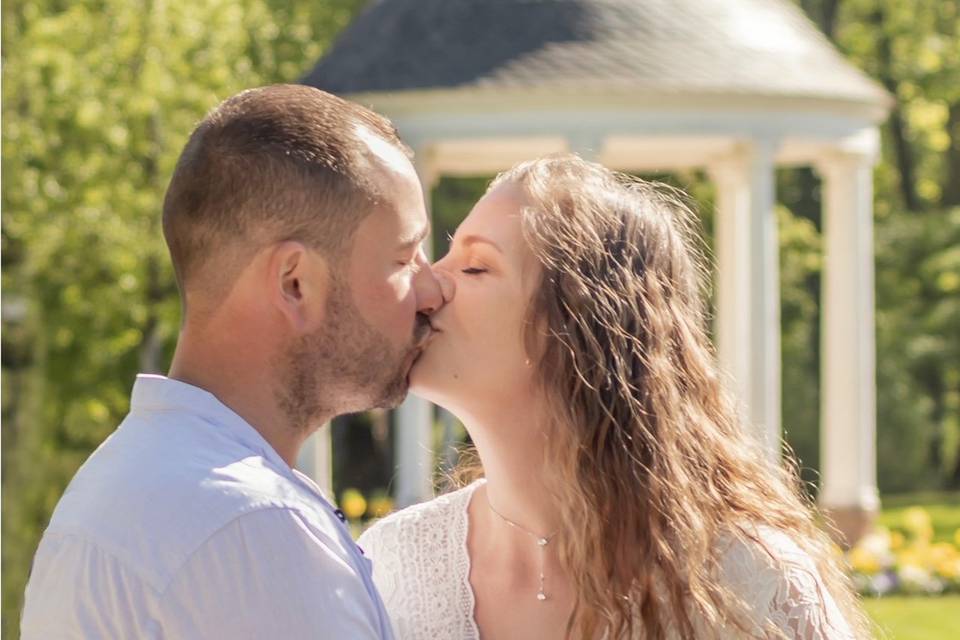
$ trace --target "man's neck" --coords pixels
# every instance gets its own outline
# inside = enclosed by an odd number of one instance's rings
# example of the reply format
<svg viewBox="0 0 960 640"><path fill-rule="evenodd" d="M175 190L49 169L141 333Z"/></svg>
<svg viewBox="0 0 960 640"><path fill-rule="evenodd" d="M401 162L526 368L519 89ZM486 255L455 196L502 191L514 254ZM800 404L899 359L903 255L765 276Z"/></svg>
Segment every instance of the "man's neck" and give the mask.
<svg viewBox="0 0 960 640"><path fill-rule="evenodd" d="M200 336L185 330L177 346L168 376L203 389L212 394L254 428L290 467L294 466L300 449L307 438L315 429L292 424L278 405L269 362L236 345L215 344L206 336Z"/></svg>

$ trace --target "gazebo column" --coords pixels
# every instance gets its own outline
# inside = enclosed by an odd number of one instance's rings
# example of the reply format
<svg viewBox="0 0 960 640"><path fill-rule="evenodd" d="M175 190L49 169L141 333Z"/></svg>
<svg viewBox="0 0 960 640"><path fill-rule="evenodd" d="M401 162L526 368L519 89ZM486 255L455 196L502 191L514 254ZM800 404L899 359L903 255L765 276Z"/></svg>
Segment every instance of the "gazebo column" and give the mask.
<svg viewBox="0 0 960 640"><path fill-rule="evenodd" d="M567 143L567 148L569 152L574 153L584 160L591 162L600 162L602 157L605 146L603 134L595 131L580 131L576 132L570 132L565 136Z"/></svg>
<svg viewBox="0 0 960 640"><path fill-rule="evenodd" d="M734 390L745 406L745 414L751 425L756 428L772 459L780 456L781 418L780 308L778 241L775 201L775 143L761 139L743 145L734 153L711 164L709 169L717 191L717 338L720 363L733 382Z"/></svg>
<svg viewBox="0 0 960 640"><path fill-rule="evenodd" d="M749 318L750 281L749 246L750 208L750 186L745 153L735 153L709 165L709 174L716 188L715 254L717 258L716 281L716 319L715 329L719 361L740 401L745 406L750 393L750 353L749 348L751 324Z"/></svg>
<svg viewBox="0 0 960 640"><path fill-rule="evenodd" d="M432 447L433 406L430 402L408 393L407 398L396 411L396 455L397 477L394 499L397 507L401 508L433 498L434 453ZM425 206L432 221L432 190L440 176L432 158L431 148L427 147L416 148L414 163L423 186ZM428 258L433 259L429 237L424 242Z"/></svg>
<svg viewBox="0 0 960 640"><path fill-rule="evenodd" d="M427 401L413 395L409 395L396 411L396 435L397 478L394 498L397 507L401 508L430 499L433 494L432 478L433 466L433 453L431 445L432 433L432 405Z"/></svg>
<svg viewBox="0 0 960 640"><path fill-rule="evenodd" d="M876 425L873 222L873 167L876 156L876 132L872 130L846 147L831 152L817 165L823 181L824 259L822 306L821 381L821 505L832 518L848 544L853 544L868 530L879 507L876 473L875 431Z"/></svg>
<svg viewBox="0 0 960 640"><path fill-rule="evenodd" d="M296 464L296 468L311 478L328 498L335 501L336 497L333 494L332 469L332 448L331 444L332 434L332 422L327 422L309 437L301 448Z"/></svg>

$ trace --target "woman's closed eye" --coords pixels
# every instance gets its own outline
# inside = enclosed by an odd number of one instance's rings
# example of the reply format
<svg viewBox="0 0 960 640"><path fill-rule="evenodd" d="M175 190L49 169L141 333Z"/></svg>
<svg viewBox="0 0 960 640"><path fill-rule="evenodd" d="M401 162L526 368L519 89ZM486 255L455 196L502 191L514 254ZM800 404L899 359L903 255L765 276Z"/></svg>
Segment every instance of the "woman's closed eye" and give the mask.
<svg viewBox="0 0 960 640"><path fill-rule="evenodd" d="M481 268L471 267L473 268L466 268L461 270L462 273L470 275L476 275L487 272L487 269Z"/></svg>

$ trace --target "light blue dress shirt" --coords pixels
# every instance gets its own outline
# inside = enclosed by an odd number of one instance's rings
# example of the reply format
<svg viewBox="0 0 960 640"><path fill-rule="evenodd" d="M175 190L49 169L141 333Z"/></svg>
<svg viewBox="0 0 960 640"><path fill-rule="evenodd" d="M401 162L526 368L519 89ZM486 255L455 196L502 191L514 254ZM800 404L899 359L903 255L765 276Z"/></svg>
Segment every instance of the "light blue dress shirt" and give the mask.
<svg viewBox="0 0 960 640"><path fill-rule="evenodd" d="M129 415L79 470L57 506L35 556L26 596L21 628L24 640L71 638L163 638L392 639L390 623L372 580L371 568L333 508L309 478L290 468L254 428L205 390L161 376L140 375L134 387Z"/></svg>

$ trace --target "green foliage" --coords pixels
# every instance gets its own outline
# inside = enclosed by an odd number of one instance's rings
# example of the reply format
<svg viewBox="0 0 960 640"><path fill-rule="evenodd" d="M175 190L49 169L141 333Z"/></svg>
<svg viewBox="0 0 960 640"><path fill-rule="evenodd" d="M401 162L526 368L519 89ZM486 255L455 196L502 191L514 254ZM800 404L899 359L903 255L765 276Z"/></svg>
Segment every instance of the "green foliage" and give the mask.
<svg viewBox="0 0 960 640"><path fill-rule="evenodd" d="M818 292L822 266L821 237L812 220L794 214L788 206L780 206L778 210L780 245L782 393L782 421L784 436L800 463L803 481L815 484L819 467L819 368L817 323L819 315Z"/></svg>
<svg viewBox="0 0 960 640"><path fill-rule="evenodd" d="M2 289L3 636L16 637L22 591L36 542L69 477L126 412L130 383L137 370L165 370L178 326L178 303L158 224L163 192L177 155L194 123L215 103L245 87L295 79L308 69L364 2L360 0L21 0L2 4L3 106ZM883 491L960 485L960 110L960 10L955 0L804 0L799 2L853 62L881 81L898 100L892 119L884 127L884 154L876 172L878 399L878 478ZM817 178L807 169L780 171L784 421L787 436L813 480L818 462L820 226ZM446 238L486 186L484 179L442 180L435 195L435 256L446 251ZM699 175L684 178L701 203L709 233L710 190Z"/></svg>
<svg viewBox="0 0 960 640"><path fill-rule="evenodd" d="M3 636L16 638L22 590L36 542L69 477L126 413L131 378L139 370L165 370L179 323L178 299L159 227L160 203L176 158L194 124L218 101L246 87L297 79L320 54L361 5L360 0L291 3L279 0L240 0L166 1L92 0L68 2L25 0L3 4L3 298Z"/></svg>
<svg viewBox="0 0 960 640"><path fill-rule="evenodd" d="M878 80L896 100L889 120L883 126L882 158L875 172L875 185L878 481L882 492L951 486L960 489L960 220L955 208L960 205L960 3L955 0L799 0L801 5L851 61ZM810 386L818 384L818 364L806 362L803 371L787 372L791 354L800 355L786 319L790 298L805 299L814 311L796 328L810 336L810 349L817 350L819 315L819 275L813 273L802 288L792 290L784 273L784 422L789 440L813 441L817 436L817 424L809 414L787 411L796 393L815 399ZM805 169L783 176L777 187L782 201L799 217L808 218L819 228L819 205L815 178ZM793 374L807 376L788 386L787 378Z"/></svg>
<svg viewBox="0 0 960 640"><path fill-rule="evenodd" d="M879 80L897 100L884 132L883 159L878 169L876 206L877 252L878 425L880 460L904 460L889 466L880 478L881 487L901 491L945 482L960 489L960 214L956 213L960 202L960 3L955 0L849 0L841 5L837 35L839 44L852 59Z"/></svg>
<svg viewBox="0 0 960 640"><path fill-rule="evenodd" d="M883 490L906 491L952 483L957 460L960 407L960 207L947 210L933 210L907 215L890 215L877 221L877 327L878 355L878 455L885 466L879 479Z"/></svg>

